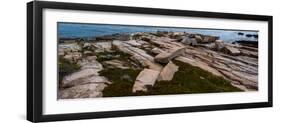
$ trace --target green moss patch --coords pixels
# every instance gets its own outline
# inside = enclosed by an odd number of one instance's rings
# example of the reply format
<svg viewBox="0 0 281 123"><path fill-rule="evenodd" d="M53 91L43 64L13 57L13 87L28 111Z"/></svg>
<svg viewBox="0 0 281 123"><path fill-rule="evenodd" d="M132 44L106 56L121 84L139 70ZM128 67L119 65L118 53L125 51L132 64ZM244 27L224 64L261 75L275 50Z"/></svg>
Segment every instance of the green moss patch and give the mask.
<svg viewBox="0 0 281 123"><path fill-rule="evenodd" d="M103 96L106 97L112 97L129 96L133 96L132 89L134 82L140 71L141 70L123 69L116 68L114 69L105 69L100 72L99 72L101 76L104 76L108 78L112 83L103 90Z"/></svg>
<svg viewBox="0 0 281 123"><path fill-rule="evenodd" d="M141 70L135 70L109 69L101 71L101 75L106 77L113 83L104 89L103 93L104 97L111 97L130 96L153 95L157 95L180 94L202 93L233 92L238 92L242 90L232 86L229 81L221 77L216 76L212 74L197 67L192 66L188 64L177 61L174 61L175 64L179 66L179 70L175 74L173 80L169 81L157 81L153 87L148 87L148 92L142 92L132 93L132 89L135 80L140 71ZM124 79L124 76L129 76L131 79Z"/></svg>
<svg viewBox="0 0 281 123"><path fill-rule="evenodd" d="M176 72L174 76L172 81L162 81L156 82L154 86L147 92L151 95L170 94L180 94L201 93L205 93L224 92L234 92L241 91L241 90L237 88L232 86L229 81L224 79L224 78L213 75L213 74L203 70L197 67L192 66L188 64L177 61L174 61L175 64L179 66L179 71Z"/></svg>

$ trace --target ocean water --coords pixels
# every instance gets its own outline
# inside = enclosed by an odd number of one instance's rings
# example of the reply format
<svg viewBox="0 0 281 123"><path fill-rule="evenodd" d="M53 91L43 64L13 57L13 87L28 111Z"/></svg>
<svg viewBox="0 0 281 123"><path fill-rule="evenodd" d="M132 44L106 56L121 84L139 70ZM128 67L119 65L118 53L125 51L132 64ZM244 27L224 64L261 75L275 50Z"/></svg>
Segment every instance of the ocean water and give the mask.
<svg viewBox="0 0 281 123"><path fill-rule="evenodd" d="M254 35L258 35L258 31L251 31L233 30L211 29L204 29L188 28L166 27L141 26L121 25L99 24L92 24L70 23L60 23L62 22L58 23L58 34L59 38L85 38L90 39L99 36L108 35L116 33L127 33L146 32L167 31L182 32L197 33L207 35L217 36L222 40L226 41L227 42L231 42L241 40L259 41L257 40L259 39L252 37L247 37L246 34ZM244 35L238 35L239 32L244 33Z"/></svg>

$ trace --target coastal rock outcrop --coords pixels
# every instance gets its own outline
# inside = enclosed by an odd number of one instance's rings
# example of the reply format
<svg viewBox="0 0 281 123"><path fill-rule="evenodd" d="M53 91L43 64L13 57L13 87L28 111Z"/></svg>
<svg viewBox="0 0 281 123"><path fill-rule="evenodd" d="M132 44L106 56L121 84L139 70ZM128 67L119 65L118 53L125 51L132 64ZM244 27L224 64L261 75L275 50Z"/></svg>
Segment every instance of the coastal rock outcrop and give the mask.
<svg viewBox="0 0 281 123"><path fill-rule="evenodd" d="M239 42L233 44L219 39L219 37L215 36L182 32L142 32L130 34L120 34L97 37L94 42L75 42L67 43L67 41L60 42L58 52L59 58L79 66L79 70L67 75L64 75L60 82L59 95L59 99L80 98L103 97L103 90L112 83L104 74L99 74L104 70L108 69L129 70L138 70L134 75L138 77L132 77L127 74L121 75L122 79L133 81L132 93L136 93L140 91L145 92L149 91L150 87L154 86L156 82L173 81L175 75L181 69L174 63L179 62L196 67L208 72L211 74L231 82L231 85L245 91L258 90L258 50L256 42ZM204 77L200 76L200 79L205 79ZM121 57L122 54L127 57ZM141 72L137 74L140 70Z"/></svg>
<svg viewBox="0 0 281 123"><path fill-rule="evenodd" d="M82 59L76 63L77 65L81 66L79 70L75 72L68 75L64 76L60 83L59 95L58 95L60 99L64 99L83 98L102 97L102 91L107 85L112 83L109 80L103 76L99 76L99 71L103 70L103 66L97 60L96 62L97 57L95 56L87 56Z"/></svg>

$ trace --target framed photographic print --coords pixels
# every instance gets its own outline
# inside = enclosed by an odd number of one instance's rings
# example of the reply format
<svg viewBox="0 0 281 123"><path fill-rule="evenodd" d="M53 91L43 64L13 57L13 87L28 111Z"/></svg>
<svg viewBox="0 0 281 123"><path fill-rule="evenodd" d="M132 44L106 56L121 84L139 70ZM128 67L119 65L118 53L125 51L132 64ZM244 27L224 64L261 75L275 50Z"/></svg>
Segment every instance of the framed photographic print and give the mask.
<svg viewBox="0 0 281 123"><path fill-rule="evenodd" d="M27 120L35 122L70 120L115 117L160 114L250 108L272 107L272 16L193 11L132 7L100 5L89 4L36 1L27 4L27 112Z"/></svg>

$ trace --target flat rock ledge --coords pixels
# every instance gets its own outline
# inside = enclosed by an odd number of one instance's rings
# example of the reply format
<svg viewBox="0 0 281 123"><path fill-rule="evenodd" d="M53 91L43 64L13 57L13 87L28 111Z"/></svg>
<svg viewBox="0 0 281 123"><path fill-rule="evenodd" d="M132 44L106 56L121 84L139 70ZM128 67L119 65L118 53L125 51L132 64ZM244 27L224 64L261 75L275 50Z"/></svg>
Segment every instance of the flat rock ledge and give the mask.
<svg viewBox="0 0 281 123"><path fill-rule="evenodd" d="M153 86L155 83L160 73L160 72L155 70L149 69L145 69L141 71L137 77L135 82L133 86L132 92L134 93L138 91L145 91L143 92L147 91L147 87L149 86Z"/></svg>
<svg viewBox="0 0 281 123"><path fill-rule="evenodd" d="M102 94L102 90L107 86L106 84L102 84L90 83L91 84L86 84L74 86L63 90L59 91L59 95L60 99L66 99L83 98L89 98L100 97L104 96Z"/></svg>
<svg viewBox="0 0 281 123"><path fill-rule="evenodd" d="M154 60L161 63L169 63L169 61L170 61L174 58L180 55L184 54L186 47L179 47L178 49L178 47L168 52L163 52L159 54L156 56L155 56Z"/></svg>
<svg viewBox="0 0 281 123"><path fill-rule="evenodd" d="M85 98L102 97L102 92L105 87L109 84L111 84L111 83L107 78L103 76L99 76L98 72L102 70L104 68L103 67L100 63L96 61L96 57L92 56L88 56L81 61L77 63L81 66L80 70L64 77L61 83L61 87L63 87L63 89L59 89L59 93L58 95L60 99L68 99L81 98Z"/></svg>
<svg viewBox="0 0 281 123"><path fill-rule="evenodd" d="M173 78L175 73L178 71L179 67L176 65L171 61L162 69L162 70L160 74L159 73L158 81L171 81Z"/></svg>

